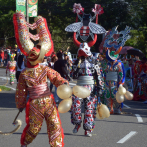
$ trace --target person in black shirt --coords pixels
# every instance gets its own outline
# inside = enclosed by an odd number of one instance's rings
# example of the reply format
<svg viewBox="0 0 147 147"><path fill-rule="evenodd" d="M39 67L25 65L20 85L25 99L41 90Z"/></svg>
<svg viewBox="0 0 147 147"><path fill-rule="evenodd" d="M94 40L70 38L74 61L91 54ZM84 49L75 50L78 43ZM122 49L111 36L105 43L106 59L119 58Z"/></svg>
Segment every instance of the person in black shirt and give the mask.
<svg viewBox="0 0 147 147"><path fill-rule="evenodd" d="M60 75L64 78L68 78L66 79L70 81L71 79L68 72L67 67L65 60L62 59L62 53L60 52L58 53L57 54L58 59L55 63L54 66L54 70L56 70L59 74L60 72Z"/></svg>
<svg viewBox="0 0 147 147"><path fill-rule="evenodd" d="M60 72L61 77L66 78L68 78L66 79L70 81L71 79L68 73L67 68L65 62L62 58L62 54L63 53L59 52L57 54L58 59L54 64L54 70L58 72L59 74ZM59 98L57 94L57 87L55 87L54 97L57 105L59 104Z"/></svg>

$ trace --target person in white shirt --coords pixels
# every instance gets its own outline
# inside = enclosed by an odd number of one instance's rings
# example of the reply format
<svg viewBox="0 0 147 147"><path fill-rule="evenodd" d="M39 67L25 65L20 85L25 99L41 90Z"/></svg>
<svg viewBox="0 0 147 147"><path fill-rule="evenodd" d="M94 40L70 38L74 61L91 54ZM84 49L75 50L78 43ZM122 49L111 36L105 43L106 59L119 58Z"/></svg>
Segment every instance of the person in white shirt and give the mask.
<svg viewBox="0 0 147 147"><path fill-rule="evenodd" d="M42 63L38 63L41 65L48 66L47 59L48 58L44 57L44 61Z"/></svg>

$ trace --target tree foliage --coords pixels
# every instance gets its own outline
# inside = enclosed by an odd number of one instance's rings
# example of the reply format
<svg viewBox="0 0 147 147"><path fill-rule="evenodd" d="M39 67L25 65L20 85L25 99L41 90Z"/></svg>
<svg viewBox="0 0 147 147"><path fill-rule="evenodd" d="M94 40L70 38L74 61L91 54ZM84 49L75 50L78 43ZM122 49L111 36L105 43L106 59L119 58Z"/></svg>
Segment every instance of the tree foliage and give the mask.
<svg viewBox="0 0 147 147"><path fill-rule="evenodd" d="M99 24L108 30L115 26L119 25L118 30L125 29L126 25L132 27L132 31L131 32L132 38L126 42L127 44L137 48L142 49L145 53L147 49L146 43L147 37L147 33L146 29L147 25L147 0L92 0L55 0L39 0L38 7L38 15L41 15L47 19L49 29L52 35L52 38L54 42L55 51L61 49L65 50L70 45L71 52L74 53L76 52L77 48L73 43L72 36L74 34L65 32L65 27L70 24L75 22L76 18L76 14L72 13L73 3L81 3L82 7L85 7L84 12L93 14L91 10L93 8L95 3L100 4L104 10L104 14L99 16ZM12 19L12 17L15 12L16 7L15 0L0 0L0 38L8 38L14 36L14 29ZM101 41L101 37L102 36L98 35L98 40L95 46L96 51ZM30 23L33 23L33 18L30 18ZM7 45L10 45L11 41L7 41ZM138 39L135 35L139 36ZM3 44L0 43L0 45L4 45ZM13 41L13 46L15 43Z"/></svg>

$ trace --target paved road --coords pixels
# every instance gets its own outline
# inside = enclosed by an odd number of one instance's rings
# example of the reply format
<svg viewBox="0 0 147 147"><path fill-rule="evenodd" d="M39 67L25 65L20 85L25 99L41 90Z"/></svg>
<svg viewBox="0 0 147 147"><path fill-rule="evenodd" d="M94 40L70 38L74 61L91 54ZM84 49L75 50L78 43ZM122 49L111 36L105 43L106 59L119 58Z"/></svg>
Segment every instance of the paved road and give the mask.
<svg viewBox="0 0 147 147"><path fill-rule="evenodd" d="M129 101L125 101L126 108L125 106L122 111L127 113L120 115L111 115L109 118L101 120L96 119L95 124L96 126L93 132L93 136L89 138L84 136L84 131L81 127L76 135L73 134L72 131L74 127L70 122L70 113L60 114L62 124L64 131L65 139L64 137L65 147L98 147L147 147L147 105L140 102ZM1 103L0 101L0 130L2 131L9 132L15 128L12 123L18 111L15 106L15 95L16 81L15 84L11 86L8 82L7 86L14 88L10 92L6 92L2 91L0 94ZM7 136L0 135L0 147L20 147L20 137L24 127L25 127L25 112L23 112L19 115L19 119L23 121L22 127L15 133L11 135ZM41 146L48 147L48 139L45 122L44 121L41 131L33 142L29 147L43 147ZM0 85L6 84L7 80L4 69L0 69ZM71 86L73 86L75 82L72 82Z"/></svg>

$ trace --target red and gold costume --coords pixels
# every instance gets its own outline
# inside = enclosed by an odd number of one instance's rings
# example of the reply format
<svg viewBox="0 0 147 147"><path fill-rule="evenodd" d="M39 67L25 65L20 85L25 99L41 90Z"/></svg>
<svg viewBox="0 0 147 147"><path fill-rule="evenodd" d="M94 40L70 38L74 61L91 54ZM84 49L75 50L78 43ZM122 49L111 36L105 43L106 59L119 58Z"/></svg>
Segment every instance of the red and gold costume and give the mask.
<svg viewBox="0 0 147 147"><path fill-rule="evenodd" d="M135 71L134 80L134 86L135 84L134 91L134 96L133 100L137 101L140 100L147 100L147 87L146 89L147 83L147 62L137 61L136 62L134 66L134 73Z"/></svg>
<svg viewBox="0 0 147 147"><path fill-rule="evenodd" d="M26 106L26 119L27 125L23 132L22 136L21 137L21 144L28 144L32 142L40 131L43 121L44 117L45 118L47 126L47 130L49 138L50 144L53 147L58 147L56 146L62 147L63 145L63 133L59 116L54 99L52 95L47 86L47 77L57 88L60 84L61 85L67 81L61 77L59 73L48 67L39 65L41 66L39 66L35 68L28 68L24 69L20 75L19 81L17 87L15 98L17 108L25 108ZM26 100L27 94L29 91L29 100L26 105Z"/></svg>
<svg viewBox="0 0 147 147"><path fill-rule="evenodd" d="M45 18L39 16L35 18L35 23L31 25L26 22L24 15L20 13L16 13L13 17L13 20L15 28L15 35L17 43L22 53L27 56L27 67L21 72L18 83L15 96L16 106L21 113L26 106L26 122L27 124L22 134L21 139L21 147L25 147L33 141L41 129L44 117L45 118L47 126L47 131L49 138L49 142L51 147L64 147L63 139L64 135L63 136L63 131L57 108L55 103L54 98L47 85L47 78L57 87L65 83L68 83L68 81L61 77L59 73L52 69L46 66L39 65L43 60L45 56L49 56L53 51L53 42L50 35ZM29 33L27 27L33 28L33 29L37 28L37 35L33 35ZM40 41L36 48L30 38ZM29 92L29 99L26 104L26 97Z"/></svg>

